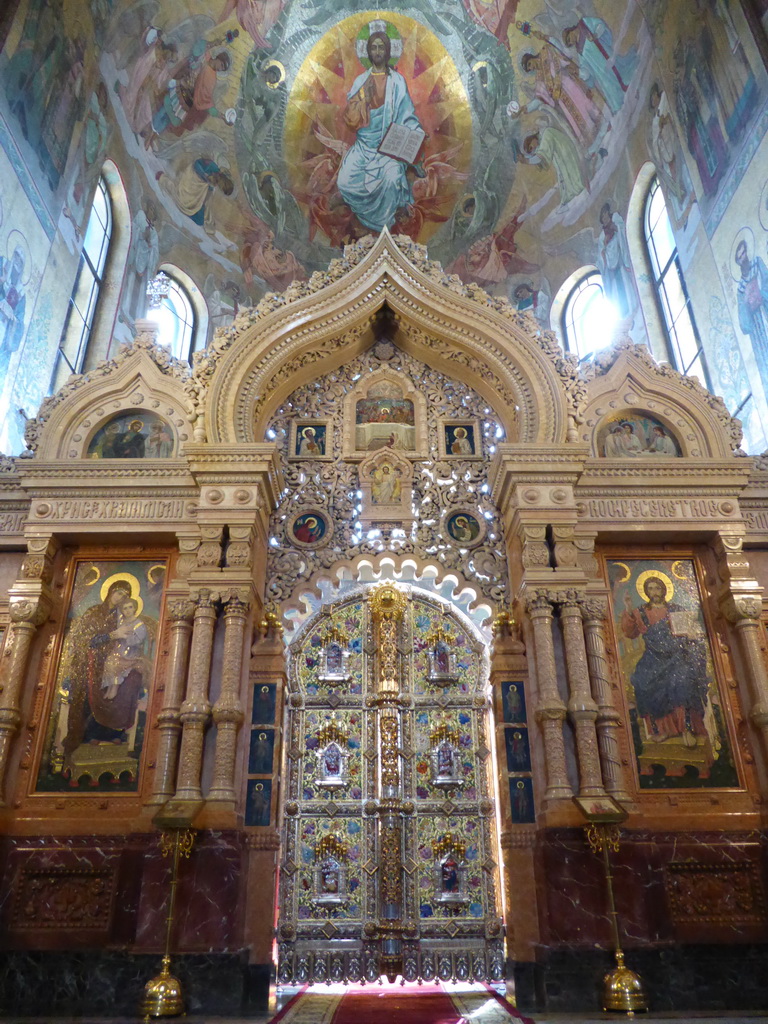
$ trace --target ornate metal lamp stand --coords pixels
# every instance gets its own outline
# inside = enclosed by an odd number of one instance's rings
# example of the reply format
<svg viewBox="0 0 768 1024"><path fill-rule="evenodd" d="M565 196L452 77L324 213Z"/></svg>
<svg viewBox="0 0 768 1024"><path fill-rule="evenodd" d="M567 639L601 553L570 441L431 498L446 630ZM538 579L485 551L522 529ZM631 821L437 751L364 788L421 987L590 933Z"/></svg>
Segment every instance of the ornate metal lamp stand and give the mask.
<svg viewBox="0 0 768 1024"><path fill-rule="evenodd" d="M618 852L620 829L618 824L591 821L585 828L587 839L593 852L602 854L606 881L616 963L616 967L604 976L602 1002L604 1011L624 1012L629 1017L634 1017L636 1011L646 1011L648 1007L642 981L639 975L625 966L615 901L609 851Z"/></svg>
<svg viewBox="0 0 768 1024"><path fill-rule="evenodd" d="M172 856L170 890L166 923L165 947L161 971L146 984L140 1010L146 1022L151 1018L172 1017L181 1015L184 1011L182 988L178 979L170 974L170 950L175 908L179 861L181 856L189 858L194 842L194 830L176 827L160 833L160 844L163 857Z"/></svg>

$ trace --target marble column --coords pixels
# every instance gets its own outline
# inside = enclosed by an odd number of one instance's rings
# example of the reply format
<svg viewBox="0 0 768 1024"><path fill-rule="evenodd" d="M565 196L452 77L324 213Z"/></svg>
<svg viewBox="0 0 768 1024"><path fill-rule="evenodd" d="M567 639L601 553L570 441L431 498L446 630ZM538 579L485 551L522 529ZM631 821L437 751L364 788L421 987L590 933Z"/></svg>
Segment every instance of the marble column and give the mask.
<svg viewBox="0 0 768 1024"><path fill-rule="evenodd" d="M224 644L221 685L221 692L213 708L212 716L217 727L213 779L207 800L231 805L232 812L235 807L235 792L234 783L237 737L244 718L241 695L242 683L245 628L250 605L239 596L230 596L224 607Z"/></svg>
<svg viewBox="0 0 768 1024"><path fill-rule="evenodd" d="M0 687L0 806L6 806L3 796L5 788L9 754L12 741L21 724L21 696L28 666L31 643L38 627L47 617L50 606L47 597L12 598L10 605L11 625L5 648L5 664Z"/></svg>
<svg viewBox="0 0 768 1024"><path fill-rule="evenodd" d="M190 660L186 697L180 708L180 720L182 724L182 734L177 787L175 800L198 800L202 799L201 784L202 756L205 727L210 717L211 706L208 699L213 641L216 622L216 611L213 596L209 590L201 590L196 600L193 624Z"/></svg>
<svg viewBox="0 0 768 1024"><path fill-rule="evenodd" d="M548 595L543 592L534 592L525 603L533 628L538 687L538 700L534 716L541 726L544 744L547 785L545 800L568 799L573 795L567 775L563 729L567 709L559 694L552 628L553 624L553 607Z"/></svg>
<svg viewBox="0 0 768 1024"><path fill-rule="evenodd" d="M614 706L606 650L604 623L606 612L605 602L601 599L587 598L582 603L581 608L584 624L587 659L592 692L598 708L596 727L603 781L607 793L621 803L631 802L631 797L627 789L625 775L622 763L619 743L620 715Z"/></svg>
<svg viewBox="0 0 768 1024"><path fill-rule="evenodd" d="M159 733L152 793L148 803L152 805L162 805L174 795L177 754L181 732L180 709L187 672L192 624L195 608L194 602L185 597L169 601L168 614L170 625L170 645L167 677L163 695L163 704L157 718L157 725Z"/></svg>
<svg viewBox="0 0 768 1024"><path fill-rule="evenodd" d="M762 606L761 595L740 596L730 595L721 604L734 629L746 672L746 680L751 702L749 718L761 734L766 751L768 751L768 676L762 650L762 627L760 621Z"/></svg>
<svg viewBox="0 0 768 1024"><path fill-rule="evenodd" d="M569 686L568 715L574 727L579 767L579 796L584 797L604 795L595 723L598 715L598 706L592 698L581 612L577 593L568 591L560 607L560 614Z"/></svg>

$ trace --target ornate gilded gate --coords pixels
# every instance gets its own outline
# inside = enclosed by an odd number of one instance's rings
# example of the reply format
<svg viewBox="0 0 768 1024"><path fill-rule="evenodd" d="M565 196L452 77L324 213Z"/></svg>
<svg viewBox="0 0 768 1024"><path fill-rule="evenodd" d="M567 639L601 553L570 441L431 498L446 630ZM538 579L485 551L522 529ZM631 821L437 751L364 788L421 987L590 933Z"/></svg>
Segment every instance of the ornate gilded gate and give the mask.
<svg viewBox="0 0 768 1024"><path fill-rule="evenodd" d="M324 609L311 620L291 647L280 899L278 976L281 982L374 980L385 973L388 977L495 980L503 976L503 936L497 905L497 883L487 698L487 655L473 628L443 603L423 593L381 583Z"/></svg>

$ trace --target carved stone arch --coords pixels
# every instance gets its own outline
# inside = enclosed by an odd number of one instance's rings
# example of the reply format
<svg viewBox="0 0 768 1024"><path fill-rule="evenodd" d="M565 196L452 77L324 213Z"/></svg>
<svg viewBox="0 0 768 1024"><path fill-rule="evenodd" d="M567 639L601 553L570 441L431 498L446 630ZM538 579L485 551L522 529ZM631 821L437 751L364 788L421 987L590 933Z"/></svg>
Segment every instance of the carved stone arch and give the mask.
<svg viewBox="0 0 768 1024"><path fill-rule="evenodd" d="M450 602L443 597L435 599L456 608L460 602L470 612L486 608L489 619L497 604L486 596L469 575L441 564L438 558L418 555L412 552L400 554L388 550L377 553L363 552L351 558L340 559L328 567L320 567L307 579L298 579L290 594L279 603L283 613L303 614L305 599L323 600L329 584L333 586L341 580L377 580L388 572L393 572L398 585L401 577L409 579L409 585L419 589L421 580L428 580L445 593L447 582L453 585ZM355 588L344 590L344 600L350 594L364 591L370 582L360 582ZM420 593L431 593L424 588Z"/></svg>
<svg viewBox="0 0 768 1024"><path fill-rule="evenodd" d="M346 249L344 259L333 261L326 274L315 273L309 282L295 282L281 295L268 295L255 310L243 313L233 327L215 337L206 373L213 371L205 402L205 426L209 442L260 441L274 410L298 385L335 369L371 346L375 339L371 325L385 304L392 314L395 343L414 357L454 377L459 375L498 411L509 441L555 443L574 438L580 395L573 363L565 358L553 335L540 329L532 317L516 312L506 300L493 298L478 286L466 285L426 258L426 250L407 239L394 240L386 230L374 241L370 238Z"/></svg>
<svg viewBox="0 0 768 1024"><path fill-rule="evenodd" d="M179 454L179 448L193 437L193 408L182 382L173 372L165 372L145 347L130 347L117 365L104 364L108 372L77 379L75 384L66 385L49 403L39 431L35 455L44 460L85 458L89 443L98 429L111 418L123 411L144 411L153 413L165 422L173 432L174 454ZM160 356L167 356L166 350L160 350Z"/></svg>
<svg viewBox="0 0 768 1024"><path fill-rule="evenodd" d="M596 373L589 385L585 416L581 439L592 444L592 454L597 456L597 435L604 422L624 414L648 414L668 428L678 442L683 457L717 459L731 456L742 440L740 423L731 417L721 398L712 395L694 378L684 376L667 364L656 364L645 346L624 342L598 356L595 365Z"/></svg>

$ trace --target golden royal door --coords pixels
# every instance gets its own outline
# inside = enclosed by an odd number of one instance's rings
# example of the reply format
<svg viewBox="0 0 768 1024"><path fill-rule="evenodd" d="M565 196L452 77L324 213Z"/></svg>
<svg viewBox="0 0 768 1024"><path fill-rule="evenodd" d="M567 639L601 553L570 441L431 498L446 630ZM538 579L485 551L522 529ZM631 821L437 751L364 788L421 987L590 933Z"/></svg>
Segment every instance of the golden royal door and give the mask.
<svg viewBox="0 0 768 1024"><path fill-rule="evenodd" d="M407 979L499 980L504 974L502 926L498 913L496 840L492 798L487 686L487 653L475 629L448 605L422 592L385 583L359 591L313 617L291 646L283 812L283 853L279 893L279 982L371 980L401 974Z"/></svg>

